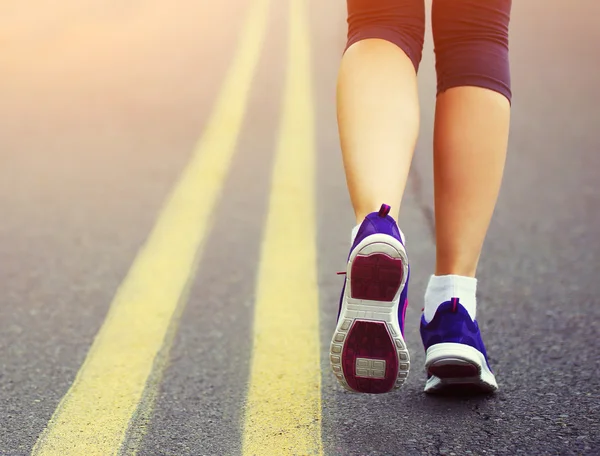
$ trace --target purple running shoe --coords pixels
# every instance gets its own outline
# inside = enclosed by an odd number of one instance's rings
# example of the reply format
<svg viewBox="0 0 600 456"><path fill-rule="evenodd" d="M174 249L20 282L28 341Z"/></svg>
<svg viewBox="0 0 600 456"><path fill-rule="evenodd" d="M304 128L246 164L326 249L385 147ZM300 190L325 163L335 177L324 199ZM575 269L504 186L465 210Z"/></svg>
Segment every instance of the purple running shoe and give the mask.
<svg viewBox="0 0 600 456"><path fill-rule="evenodd" d="M460 303L458 298L453 298L439 306L433 319L428 324L422 316L421 320L420 331L426 354L425 366L428 377L425 388L425 393L478 392L489 393L497 390L498 386L490 365L477 322L472 320L468 312Z"/></svg>
<svg viewBox="0 0 600 456"><path fill-rule="evenodd" d="M356 392L377 394L389 392L402 386L408 375L410 364L409 354L403 338L405 314L408 303L407 294L409 275L409 266L403 240L395 220L389 215L390 207L384 204L379 211L369 214L360 226L347 261L345 282L341 294L337 325L330 346L330 362L334 374L342 386L351 391Z"/></svg>

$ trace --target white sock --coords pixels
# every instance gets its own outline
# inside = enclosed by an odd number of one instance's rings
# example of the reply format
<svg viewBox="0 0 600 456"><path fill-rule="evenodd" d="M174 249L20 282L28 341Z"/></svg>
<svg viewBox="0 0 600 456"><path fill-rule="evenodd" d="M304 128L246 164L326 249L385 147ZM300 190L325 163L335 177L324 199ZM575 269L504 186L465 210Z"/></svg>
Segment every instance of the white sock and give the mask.
<svg viewBox="0 0 600 456"><path fill-rule="evenodd" d="M459 298L459 303L466 309L473 320L476 318L476 295L477 279L470 277L451 275L437 276L431 275L425 294L424 317L428 323L433 319L440 304L449 301L453 298Z"/></svg>
<svg viewBox="0 0 600 456"><path fill-rule="evenodd" d="M353 244L358 232L361 225L362 224L358 224L352 229L351 236L351 245ZM398 227L402 243L405 244L405 238L404 233Z"/></svg>

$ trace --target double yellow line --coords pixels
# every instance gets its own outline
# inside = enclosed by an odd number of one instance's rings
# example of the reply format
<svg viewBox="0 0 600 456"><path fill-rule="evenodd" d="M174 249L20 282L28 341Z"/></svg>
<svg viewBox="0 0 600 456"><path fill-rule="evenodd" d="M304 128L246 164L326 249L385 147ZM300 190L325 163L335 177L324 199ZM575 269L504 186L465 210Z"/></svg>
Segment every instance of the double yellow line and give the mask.
<svg viewBox="0 0 600 456"><path fill-rule="evenodd" d="M209 228L209 222L234 155L267 29L269 0L255 0L240 38L240 43L205 131L191 159L160 213L156 224L115 296L107 316L75 380L33 448L33 455L87 456L120 454L136 450L124 447L126 436L149 386L148 380L157 369L157 357L165 345L184 303L186 286L193 277ZM244 426L243 451L245 455L322 454L320 434L320 380L317 282L316 278L313 114L310 69L309 41L305 0L290 0L290 17L287 77L278 146L273 173L270 203L257 287L252 364Z"/></svg>
<svg viewBox="0 0 600 456"><path fill-rule="evenodd" d="M321 412L320 391L318 291L316 274L314 168L314 128L307 19L303 0L292 0L290 6L289 41L286 84L284 93L283 114L273 176L268 220L264 237L255 311L253 358L244 433L243 455L276 455L287 454L304 455L321 454L320 423Z"/></svg>

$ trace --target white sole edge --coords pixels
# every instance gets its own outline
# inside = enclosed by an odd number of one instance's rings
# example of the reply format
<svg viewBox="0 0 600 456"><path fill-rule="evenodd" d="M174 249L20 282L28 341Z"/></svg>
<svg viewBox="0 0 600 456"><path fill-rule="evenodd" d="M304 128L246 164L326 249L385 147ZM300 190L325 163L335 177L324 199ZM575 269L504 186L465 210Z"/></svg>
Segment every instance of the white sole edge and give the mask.
<svg viewBox="0 0 600 456"><path fill-rule="evenodd" d="M432 375L427 381L424 390L427 393L442 393L446 386L457 385L471 385L477 387L482 391L491 392L497 391L498 387L494 374L489 370L483 354L473 347L464 344L454 343L441 343L431 346L426 352L426 357L425 368L427 372L433 364L442 365L470 364L478 367L479 375L472 377L440 378Z"/></svg>
<svg viewBox="0 0 600 456"><path fill-rule="evenodd" d="M401 332L398 317L398 312L400 297L405 287L408 273L408 259L404 246L393 237L385 234L376 234L367 237L357 245L351 254L347 264L345 281L345 287L340 316L330 344L330 365L334 375L342 387L351 392L357 393L346 382L341 364L344 345L348 332L355 320L367 320L386 323L387 328L395 344L398 358L398 370L394 390L399 389L406 381L410 368L410 356ZM351 272L354 259L359 255L368 255L380 252L393 258L402 260L403 270L402 281L392 302L375 301L351 298Z"/></svg>

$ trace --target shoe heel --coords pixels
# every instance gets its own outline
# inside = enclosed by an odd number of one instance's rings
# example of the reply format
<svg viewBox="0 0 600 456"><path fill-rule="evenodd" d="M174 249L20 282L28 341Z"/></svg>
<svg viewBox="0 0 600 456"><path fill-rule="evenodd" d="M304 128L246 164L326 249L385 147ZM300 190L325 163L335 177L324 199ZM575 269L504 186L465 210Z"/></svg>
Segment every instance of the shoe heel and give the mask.
<svg viewBox="0 0 600 456"><path fill-rule="evenodd" d="M376 253L365 255L359 253L354 260L351 269L351 297L355 299L360 299L373 301L388 302L393 301L403 281L404 267L403 262L401 258L395 258L383 253Z"/></svg>
<svg viewBox="0 0 600 456"><path fill-rule="evenodd" d="M454 379L480 377L480 369L477 365L461 359L455 358L444 358L436 361L429 366L428 365L427 373L435 376L441 379Z"/></svg>
<svg viewBox="0 0 600 456"><path fill-rule="evenodd" d="M402 336L402 325L399 319L399 312L406 308L406 300L400 304L400 293L408 278L408 266L404 249L401 243L385 234L377 234L368 237L360 244L350 258L350 262L344 295L337 326L330 348L330 357L332 369L339 382L347 389L354 392L376 394L386 393L401 387L407 379L410 366L409 354Z"/></svg>
<svg viewBox="0 0 600 456"><path fill-rule="evenodd" d="M348 386L353 390L359 392L377 394L389 392L394 388L398 375L399 361L396 347L385 322L360 320L355 320L348 332L342 355L342 369Z"/></svg>

